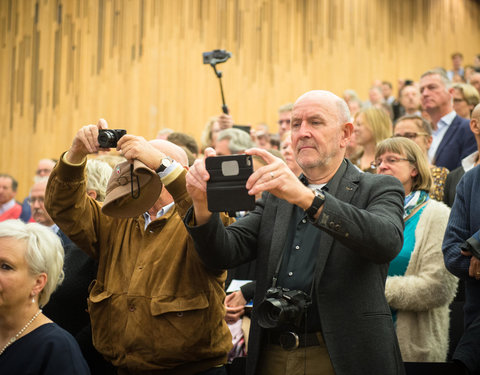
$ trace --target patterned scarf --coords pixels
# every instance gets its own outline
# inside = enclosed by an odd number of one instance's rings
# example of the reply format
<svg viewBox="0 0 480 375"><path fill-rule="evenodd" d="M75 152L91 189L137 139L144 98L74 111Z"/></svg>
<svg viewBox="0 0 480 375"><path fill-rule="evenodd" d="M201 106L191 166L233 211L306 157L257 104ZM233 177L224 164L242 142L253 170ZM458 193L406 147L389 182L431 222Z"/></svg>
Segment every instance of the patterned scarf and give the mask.
<svg viewBox="0 0 480 375"><path fill-rule="evenodd" d="M404 212L403 216L404 220L418 207L429 199L429 196L427 192L422 190L418 190L420 191L413 191L405 197L404 208Z"/></svg>

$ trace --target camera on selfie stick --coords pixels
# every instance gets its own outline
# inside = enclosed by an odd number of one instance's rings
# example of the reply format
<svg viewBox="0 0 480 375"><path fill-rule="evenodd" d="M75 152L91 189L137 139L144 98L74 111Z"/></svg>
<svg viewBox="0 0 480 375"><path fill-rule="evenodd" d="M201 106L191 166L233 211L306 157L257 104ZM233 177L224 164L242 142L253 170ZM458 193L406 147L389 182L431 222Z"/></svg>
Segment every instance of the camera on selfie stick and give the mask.
<svg viewBox="0 0 480 375"><path fill-rule="evenodd" d="M223 113L227 114L229 113L228 108L225 103L222 82L221 80L222 76L222 72L216 70L216 64L222 63L227 61L232 55L231 53L225 50L216 49L210 52L203 52L203 63L211 65L215 73L219 80L222 100L222 109Z"/></svg>

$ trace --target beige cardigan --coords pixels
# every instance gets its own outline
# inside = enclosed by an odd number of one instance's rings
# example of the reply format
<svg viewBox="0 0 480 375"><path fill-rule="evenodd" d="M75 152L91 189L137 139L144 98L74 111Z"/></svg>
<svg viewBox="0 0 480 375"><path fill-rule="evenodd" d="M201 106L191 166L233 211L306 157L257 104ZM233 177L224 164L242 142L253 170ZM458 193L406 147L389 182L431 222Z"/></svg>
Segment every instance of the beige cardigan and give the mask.
<svg viewBox="0 0 480 375"><path fill-rule="evenodd" d="M387 278L385 291L388 303L393 308L398 310L396 330L402 355L404 361L413 362L442 362L446 360L448 348L449 316L449 305L452 301L456 293L458 279L447 271L444 264L442 250L442 243L449 216L450 209L443 203L430 199L420 217L415 232L416 241L413 253L404 276L395 276Z"/></svg>

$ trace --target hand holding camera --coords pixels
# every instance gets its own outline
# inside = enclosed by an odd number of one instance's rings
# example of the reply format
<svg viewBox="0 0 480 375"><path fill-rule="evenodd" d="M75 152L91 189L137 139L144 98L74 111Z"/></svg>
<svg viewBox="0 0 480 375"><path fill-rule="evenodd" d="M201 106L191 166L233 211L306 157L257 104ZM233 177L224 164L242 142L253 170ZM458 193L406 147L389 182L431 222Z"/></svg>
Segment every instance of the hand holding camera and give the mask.
<svg viewBox="0 0 480 375"><path fill-rule="evenodd" d="M106 120L100 119L96 125L92 124L87 125L82 127L77 133L73 139L71 147L66 156L67 160L71 163L77 164L82 162L88 154L96 153L101 149L99 145L98 140L99 129L107 129L108 127Z"/></svg>

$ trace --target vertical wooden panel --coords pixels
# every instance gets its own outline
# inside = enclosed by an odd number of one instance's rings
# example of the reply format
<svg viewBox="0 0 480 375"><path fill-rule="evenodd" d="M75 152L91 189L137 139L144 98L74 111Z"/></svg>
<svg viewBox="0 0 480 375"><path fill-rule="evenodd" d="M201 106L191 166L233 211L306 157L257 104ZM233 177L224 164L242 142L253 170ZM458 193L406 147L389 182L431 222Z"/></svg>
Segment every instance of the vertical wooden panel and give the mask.
<svg viewBox="0 0 480 375"><path fill-rule="evenodd" d="M69 145L79 127L104 116L112 127L125 128L130 132L152 138L162 126L193 134L198 140L207 117L220 113L221 101L217 80L210 67L202 64L201 52L219 48L233 52L233 58L217 67L222 71L226 101L237 123L268 122L272 131L276 130L276 111L279 105L292 101L306 90L322 88L341 94L346 88L354 88L364 99L373 79L387 79L395 83L400 78L418 79L423 71L436 66L450 67L450 52L461 51L467 63L472 60L480 39L480 4L472 0L160 0L6 0L0 2L0 119L0 171L14 174L20 182L19 200L27 194L38 159L45 157L58 157Z"/></svg>

